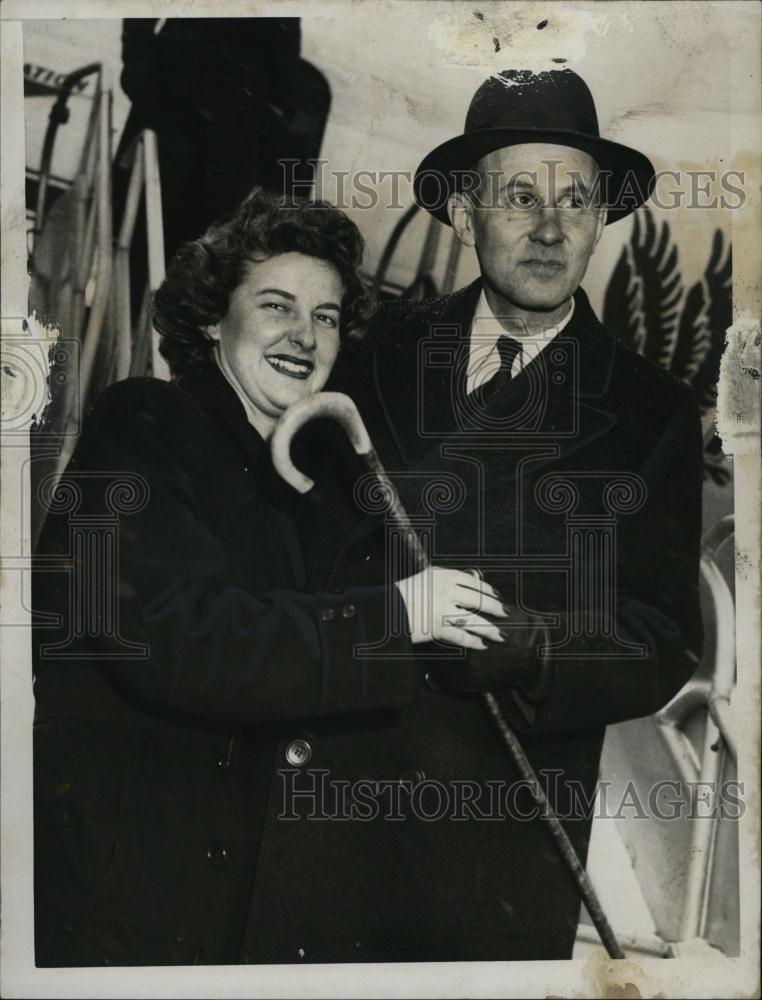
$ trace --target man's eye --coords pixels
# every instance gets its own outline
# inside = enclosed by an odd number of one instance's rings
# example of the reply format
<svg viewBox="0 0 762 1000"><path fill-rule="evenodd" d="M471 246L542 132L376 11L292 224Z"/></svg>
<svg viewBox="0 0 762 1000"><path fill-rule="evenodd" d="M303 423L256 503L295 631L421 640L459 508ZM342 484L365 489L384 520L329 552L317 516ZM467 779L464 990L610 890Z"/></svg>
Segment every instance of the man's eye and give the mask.
<svg viewBox="0 0 762 1000"><path fill-rule="evenodd" d="M584 201L581 196L575 195L566 196L559 201L559 206L563 208L571 208L576 209L584 207Z"/></svg>
<svg viewBox="0 0 762 1000"><path fill-rule="evenodd" d="M533 208L537 201L533 195L526 193L513 193L507 196L507 204L511 207L516 207L522 209Z"/></svg>

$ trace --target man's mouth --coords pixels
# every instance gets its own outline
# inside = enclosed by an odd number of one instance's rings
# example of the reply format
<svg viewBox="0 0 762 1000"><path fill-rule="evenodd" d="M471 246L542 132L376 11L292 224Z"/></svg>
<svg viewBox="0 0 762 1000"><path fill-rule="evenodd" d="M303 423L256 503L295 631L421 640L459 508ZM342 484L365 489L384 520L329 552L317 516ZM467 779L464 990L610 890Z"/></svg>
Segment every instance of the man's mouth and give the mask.
<svg viewBox="0 0 762 1000"><path fill-rule="evenodd" d="M278 372L289 377L301 380L307 379L314 370L314 364L307 360L287 355L278 354L266 356L267 362Z"/></svg>
<svg viewBox="0 0 762 1000"><path fill-rule="evenodd" d="M525 265L540 270L545 270L549 272L559 271L565 269L566 266L564 262L553 260L546 260L538 258L534 258L521 261Z"/></svg>

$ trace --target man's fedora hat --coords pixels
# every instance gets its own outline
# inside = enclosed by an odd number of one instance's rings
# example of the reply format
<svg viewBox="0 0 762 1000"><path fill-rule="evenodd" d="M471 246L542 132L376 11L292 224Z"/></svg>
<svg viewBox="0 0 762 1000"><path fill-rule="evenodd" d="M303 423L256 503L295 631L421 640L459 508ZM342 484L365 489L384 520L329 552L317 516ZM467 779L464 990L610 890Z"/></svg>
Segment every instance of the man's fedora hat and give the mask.
<svg viewBox="0 0 762 1000"><path fill-rule="evenodd" d="M417 169L414 181L414 194L417 204L448 225L447 201L450 195L464 186L464 178L486 154L504 147L533 142L567 146L584 151L596 161L601 171L601 193L608 207L607 224L627 216L650 196L655 180L654 167L645 155L624 145L601 138L592 94L583 80L570 69L536 72L524 70L506 70L492 76L479 87L470 104L463 133L439 146L426 156Z"/></svg>

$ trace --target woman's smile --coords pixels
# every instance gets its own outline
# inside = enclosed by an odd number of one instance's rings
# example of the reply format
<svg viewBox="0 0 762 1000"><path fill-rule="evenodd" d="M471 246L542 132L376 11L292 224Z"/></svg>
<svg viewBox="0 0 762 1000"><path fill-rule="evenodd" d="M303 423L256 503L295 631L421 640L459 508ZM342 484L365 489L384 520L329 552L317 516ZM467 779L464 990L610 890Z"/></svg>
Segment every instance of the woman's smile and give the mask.
<svg viewBox="0 0 762 1000"><path fill-rule="evenodd" d="M288 377L302 380L307 379L314 369L314 364L308 360L285 354L266 355L267 362L278 372Z"/></svg>

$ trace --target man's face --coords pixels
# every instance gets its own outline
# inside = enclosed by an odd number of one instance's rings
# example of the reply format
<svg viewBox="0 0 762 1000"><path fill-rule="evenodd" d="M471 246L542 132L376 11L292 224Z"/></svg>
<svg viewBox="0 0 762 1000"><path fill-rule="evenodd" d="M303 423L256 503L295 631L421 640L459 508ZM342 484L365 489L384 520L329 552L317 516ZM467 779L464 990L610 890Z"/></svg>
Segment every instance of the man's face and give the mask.
<svg viewBox="0 0 762 1000"><path fill-rule="evenodd" d="M598 168L594 160L584 152L569 147L547 144L530 143L497 150L482 158L477 166L482 179L478 192L470 196L452 196L451 217L460 239L475 247L485 284L510 304L522 310L542 312L551 311L564 304L579 286L605 223L605 212L590 195L595 189ZM453 210L453 202L459 198L461 208Z"/></svg>

